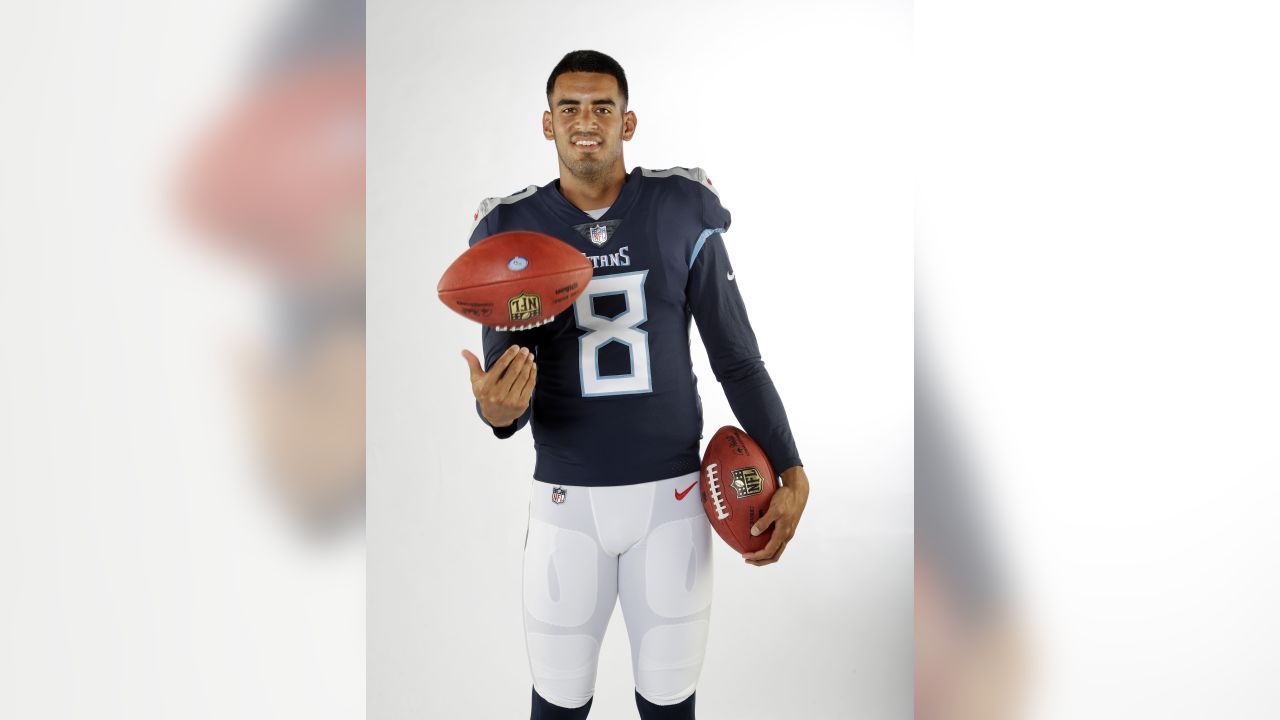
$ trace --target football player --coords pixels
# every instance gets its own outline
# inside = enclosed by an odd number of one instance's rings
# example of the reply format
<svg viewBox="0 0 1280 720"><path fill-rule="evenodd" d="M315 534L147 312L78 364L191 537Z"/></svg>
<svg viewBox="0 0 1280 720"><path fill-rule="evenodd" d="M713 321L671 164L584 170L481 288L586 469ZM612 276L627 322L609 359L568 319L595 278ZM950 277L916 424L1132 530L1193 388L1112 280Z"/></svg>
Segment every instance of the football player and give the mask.
<svg viewBox="0 0 1280 720"><path fill-rule="evenodd" d="M616 601L621 603L630 641L637 705L642 719L691 719L707 635L711 597L710 528L697 495L702 420L689 343L690 322L696 321L712 367L739 422L782 474L782 485L753 531L775 531L764 550L742 556L749 564L766 565L780 560L807 503L809 487L781 400L763 364L722 236L731 221L708 177L701 169L625 170L622 145L636 132L637 115L629 110L626 74L613 58L593 50L567 53L547 79L543 137L554 142L559 160L559 179L500 198L485 199L475 214L471 244L501 231L526 230L553 235L583 253L593 265L593 278L571 309L547 325L517 333L483 329L484 363L464 349L479 413L498 438L509 438L530 423L536 450L523 578L526 645L533 678L532 719L587 718L593 696L600 643Z"/></svg>

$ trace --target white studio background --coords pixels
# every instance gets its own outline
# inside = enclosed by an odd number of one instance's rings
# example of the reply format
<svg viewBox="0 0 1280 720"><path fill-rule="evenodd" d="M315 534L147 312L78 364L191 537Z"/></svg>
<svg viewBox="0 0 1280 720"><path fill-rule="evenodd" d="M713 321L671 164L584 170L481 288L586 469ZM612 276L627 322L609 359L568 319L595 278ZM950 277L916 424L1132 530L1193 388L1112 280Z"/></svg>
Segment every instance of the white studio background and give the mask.
<svg viewBox="0 0 1280 720"><path fill-rule="evenodd" d="M106 5L94 2L7 4L0 22L0 81L6 89L0 172L0 379L0 718L350 718L360 712L364 693L364 543L359 531L316 544L300 534L264 485L249 439L237 353L268 333L267 291L259 277L211 248L179 219L177 178L202 131L237 99L266 38L289 16L293 0L183 5L153 0Z"/></svg>
<svg viewBox="0 0 1280 720"><path fill-rule="evenodd" d="M1025 717L1048 720L1084 718L1276 718L1275 668L1280 664L1280 581L1275 570L1280 537L1280 373L1280 245L1280 174L1280 95L1273 91L1280 60L1280 5L1256 0L1177 4L1143 0L1043 3L922 1L916 26L921 120L917 257L922 347L983 466L983 490L1025 617L1030 670Z"/></svg>
<svg viewBox="0 0 1280 720"><path fill-rule="evenodd" d="M498 442L475 415L460 349L479 350L479 328L448 311L434 295L439 274L466 246L473 211L482 198L549 182L557 173L555 150L540 133L546 75L565 52L588 47L612 54L627 70L639 131L626 149L627 167L699 166L708 170L734 220L726 239L768 366L785 402L814 488L808 509L785 561L765 569L748 566L718 541L714 619L698 700L705 718L907 719L912 713L912 198L909 146L910 2L864 1L835 3L480 3L372 2L368 14L368 471L368 709L373 720L425 717L515 718L527 715L530 683L522 631L520 576L533 450L529 432ZM603 647L593 719L635 717L627 640L617 611ZM693 333L708 432L734 420Z"/></svg>

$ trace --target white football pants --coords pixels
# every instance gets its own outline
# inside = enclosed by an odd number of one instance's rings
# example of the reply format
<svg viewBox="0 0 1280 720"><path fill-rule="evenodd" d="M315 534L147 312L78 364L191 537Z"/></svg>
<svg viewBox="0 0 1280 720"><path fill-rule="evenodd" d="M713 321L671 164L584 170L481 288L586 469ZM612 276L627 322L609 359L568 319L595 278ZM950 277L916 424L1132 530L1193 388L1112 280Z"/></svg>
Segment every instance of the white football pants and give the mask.
<svg viewBox="0 0 1280 720"><path fill-rule="evenodd" d="M712 582L710 531L697 488L698 472L680 477L635 485L597 488L549 484L534 480L524 558L523 589L526 640L534 687L543 698L560 707L579 708L593 696L600 645L616 601L621 603L630 642L635 687L641 696L659 706L683 701L694 693L703 660L709 622Z"/></svg>

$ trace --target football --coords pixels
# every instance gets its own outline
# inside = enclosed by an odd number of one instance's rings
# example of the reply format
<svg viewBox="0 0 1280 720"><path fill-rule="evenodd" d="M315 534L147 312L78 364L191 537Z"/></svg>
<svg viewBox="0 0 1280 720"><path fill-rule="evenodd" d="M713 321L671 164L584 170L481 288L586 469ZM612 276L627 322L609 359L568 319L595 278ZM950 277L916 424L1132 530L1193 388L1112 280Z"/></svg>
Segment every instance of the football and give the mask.
<svg viewBox="0 0 1280 720"><path fill-rule="evenodd" d="M765 547L772 534L772 526L759 536L751 537L750 529L766 511L777 486L776 476L764 453L754 440L743 431L733 426L726 426L719 429L711 439L703 456L699 486L704 509L712 527L727 544L739 553L757 552Z"/></svg>
<svg viewBox="0 0 1280 720"><path fill-rule="evenodd" d="M525 231L512 231L495 234L471 246L446 269L437 286L438 296L445 305L466 318L501 331L527 330L551 322L555 316L569 307L585 288L592 275L592 265L584 256L567 243L545 234Z"/></svg>

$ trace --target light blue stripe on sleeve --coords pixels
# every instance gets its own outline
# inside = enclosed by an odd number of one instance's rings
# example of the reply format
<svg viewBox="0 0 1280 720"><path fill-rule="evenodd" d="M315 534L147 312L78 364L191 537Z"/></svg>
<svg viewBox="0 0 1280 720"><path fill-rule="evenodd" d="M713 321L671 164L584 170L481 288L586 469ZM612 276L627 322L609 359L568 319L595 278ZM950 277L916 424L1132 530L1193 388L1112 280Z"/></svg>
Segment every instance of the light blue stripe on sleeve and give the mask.
<svg viewBox="0 0 1280 720"><path fill-rule="evenodd" d="M712 234L724 232L724 228L712 228L708 229L704 229L697 240L693 248L689 262L689 268L691 269L697 257L706 241Z"/></svg>

